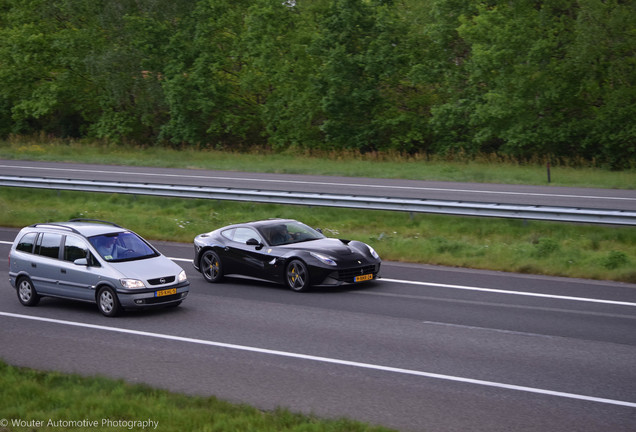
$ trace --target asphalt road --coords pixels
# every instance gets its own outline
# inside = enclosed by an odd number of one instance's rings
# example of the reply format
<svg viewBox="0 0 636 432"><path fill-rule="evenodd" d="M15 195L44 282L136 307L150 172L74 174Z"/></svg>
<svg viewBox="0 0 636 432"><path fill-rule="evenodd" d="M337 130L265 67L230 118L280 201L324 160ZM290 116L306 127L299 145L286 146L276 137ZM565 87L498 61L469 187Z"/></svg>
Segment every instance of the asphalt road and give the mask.
<svg viewBox="0 0 636 432"><path fill-rule="evenodd" d="M100 180L214 187L314 193L335 193L349 195L378 196L418 199L464 201L486 203L576 207L581 208L636 211L636 190L573 188L565 187L464 183L386 179L360 178L328 176L251 173L222 171L137 167L11 160L0 160L0 174L5 175L90 180Z"/></svg>
<svg viewBox="0 0 636 432"><path fill-rule="evenodd" d="M271 284L235 279L216 285L206 284L188 261L192 255L192 245L155 242L158 248L185 268L191 283L191 294L178 309L129 313L114 319L103 317L93 305L44 298L36 308L21 307L7 280L7 263L0 263L0 279L5 281L0 291L0 357L11 364L88 375L99 374L191 394L214 396L267 409L279 407L330 418L348 417L405 431L636 431L636 285L402 264L384 263L382 280L343 289L296 293ZM17 230L0 229L0 254L6 255Z"/></svg>

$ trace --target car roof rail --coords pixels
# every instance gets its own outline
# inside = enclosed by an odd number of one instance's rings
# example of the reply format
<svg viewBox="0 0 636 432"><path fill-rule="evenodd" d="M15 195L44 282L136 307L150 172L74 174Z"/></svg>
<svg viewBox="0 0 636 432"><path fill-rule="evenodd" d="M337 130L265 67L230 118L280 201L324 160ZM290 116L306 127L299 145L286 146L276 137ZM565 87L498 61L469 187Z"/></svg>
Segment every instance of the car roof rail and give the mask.
<svg viewBox="0 0 636 432"><path fill-rule="evenodd" d="M107 224L118 228L122 228L121 226L113 222L96 219L86 218L74 218L67 221L70 222L91 222Z"/></svg>
<svg viewBox="0 0 636 432"><path fill-rule="evenodd" d="M45 228L48 227L50 228L65 229L78 234L82 234L79 231L74 228L60 223L50 222L46 222L44 223L36 223L29 226L32 227L41 227Z"/></svg>

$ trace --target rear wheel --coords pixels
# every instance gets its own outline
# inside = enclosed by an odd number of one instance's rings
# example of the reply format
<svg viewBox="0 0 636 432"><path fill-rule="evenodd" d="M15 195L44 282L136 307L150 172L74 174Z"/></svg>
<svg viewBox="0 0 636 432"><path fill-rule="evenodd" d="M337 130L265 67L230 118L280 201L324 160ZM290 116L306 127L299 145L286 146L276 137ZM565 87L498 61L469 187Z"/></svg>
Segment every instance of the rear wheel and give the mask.
<svg viewBox="0 0 636 432"><path fill-rule="evenodd" d="M287 265L286 276L286 282L288 287L293 290L299 292L305 291L309 289L309 274L308 270L306 266L302 261L298 260L293 260Z"/></svg>
<svg viewBox="0 0 636 432"><path fill-rule="evenodd" d="M108 317L112 317L116 316L120 314L122 309L117 296L115 292L112 288L108 287L104 287L99 291L97 300L99 309L102 314Z"/></svg>
<svg viewBox="0 0 636 432"><path fill-rule="evenodd" d="M22 277L18 282L17 296L21 304L25 306L34 306L38 304L40 297L35 290L32 281L27 277Z"/></svg>
<svg viewBox="0 0 636 432"><path fill-rule="evenodd" d="M207 250L201 257L200 262L200 266L201 272L206 281L213 283L219 282L223 278L222 266L221 261L217 253L212 250Z"/></svg>

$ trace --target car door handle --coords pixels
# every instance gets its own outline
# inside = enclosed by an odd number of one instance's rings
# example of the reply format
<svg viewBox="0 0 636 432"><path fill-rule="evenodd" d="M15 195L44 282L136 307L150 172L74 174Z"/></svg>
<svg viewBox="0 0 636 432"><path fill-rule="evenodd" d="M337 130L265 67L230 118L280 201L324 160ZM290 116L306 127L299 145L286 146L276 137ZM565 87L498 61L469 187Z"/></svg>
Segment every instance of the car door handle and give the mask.
<svg viewBox="0 0 636 432"><path fill-rule="evenodd" d="M34 263L31 263L31 267L35 268L38 266Z"/></svg>
<svg viewBox="0 0 636 432"><path fill-rule="evenodd" d="M66 269L61 269L61 273L66 274L67 273Z"/></svg>

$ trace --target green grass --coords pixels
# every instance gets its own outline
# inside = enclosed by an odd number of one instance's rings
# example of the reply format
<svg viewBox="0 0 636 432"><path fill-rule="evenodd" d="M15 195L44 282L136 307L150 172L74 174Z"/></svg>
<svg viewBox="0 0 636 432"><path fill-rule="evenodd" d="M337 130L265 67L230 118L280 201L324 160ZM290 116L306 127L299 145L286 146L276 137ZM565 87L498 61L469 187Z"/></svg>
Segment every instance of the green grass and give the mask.
<svg viewBox="0 0 636 432"><path fill-rule="evenodd" d="M0 425L0 431L21 431L48 430L78 431L97 430L104 431L141 430L156 430L161 432L206 431L227 432L236 431L273 432L287 431L310 432L373 432L390 431L385 428L372 426L346 419L326 420L292 413L281 408L267 413L248 406L231 404L212 397L198 397L172 393L138 384L134 385L101 377L84 377L53 372L47 373L12 366L0 361L0 421L7 420L9 426ZM145 421L159 422L157 428L153 429L155 422L144 429L130 422ZM99 422L97 427L87 427L83 422ZM18 421L26 422L24 427L13 425Z"/></svg>
<svg viewBox="0 0 636 432"><path fill-rule="evenodd" d="M487 155L472 159L455 156L453 159L418 155L410 157L394 154L380 154L374 153L363 155L339 152L324 153L292 152L279 153L256 149L246 153L224 152L205 149L184 148L179 150L161 147L136 147L51 139L44 137L14 137L0 142L0 158L144 166L155 166L179 168L327 175L469 182L523 184L626 189L636 189L636 160L630 170L616 171L588 167L584 162L564 160L551 168L551 184L547 179L546 160L537 160L524 163L491 155Z"/></svg>
<svg viewBox="0 0 636 432"><path fill-rule="evenodd" d="M87 217L111 220L135 230L148 239L191 242L195 235L235 222L276 217L294 218L323 229L327 235L370 242L386 260L561 276L636 282L636 228L419 214L413 216L406 213L227 202L223 201L191 200L1 188L0 193L0 225L18 227L41 221L67 220L72 217ZM60 161L92 163L266 172L357 176L435 180L529 184L546 184L546 167L540 161L524 164L492 157L446 160L383 154L366 155L335 153L316 155L296 153L277 153L254 150L243 154L190 148L178 150L168 148L120 146L91 142L52 140L45 137L13 137L0 143L0 158ZM636 185L636 165L630 170L618 172L586 167L572 161L561 161L561 165L552 169L553 185L634 189Z"/></svg>
<svg viewBox="0 0 636 432"><path fill-rule="evenodd" d="M110 220L134 230L149 240L164 240L190 243L196 235L231 223L275 217L293 218L322 229L326 236L360 240L370 243L385 260L561 276L622 281L636 283L636 228L468 217L461 217L393 212L248 203L194 199L162 198L158 197L9 188L0 188L0 226L21 227L35 222L68 220L77 217Z"/></svg>

